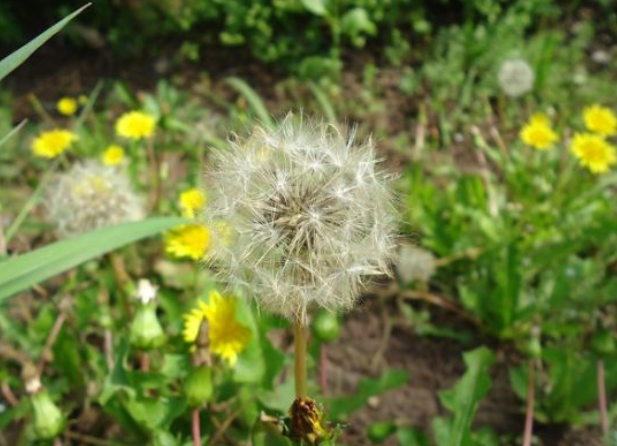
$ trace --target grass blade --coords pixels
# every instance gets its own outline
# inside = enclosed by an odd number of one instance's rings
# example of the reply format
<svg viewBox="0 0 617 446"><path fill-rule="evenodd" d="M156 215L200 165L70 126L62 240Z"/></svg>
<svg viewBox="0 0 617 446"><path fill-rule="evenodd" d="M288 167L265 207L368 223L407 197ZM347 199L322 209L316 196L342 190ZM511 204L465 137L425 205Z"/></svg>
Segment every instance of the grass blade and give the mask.
<svg viewBox="0 0 617 446"><path fill-rule="evenodd" d="M159 217L105 228L57 242L31 252L12 258L0 263L0 303L16 293L23 291L40 282L70 269L80 264L138 240L148 237L183 223L184 219L176 217Z"/></svg>
<svg viewBox="0 0 617 446"><path fill-rule="evenodd" d="M21 130L27 122L27 119L24 119L16 126L6 135L1 139L0 140L0 147L6 143L8 141L16 134Z"/></svg>
<svg viewBox="0 0 617 446"><path fill-rule="evenodd" d="M226 78L226 82L242 95L247 101L256 116L262 123L264 125L270 128L274 128L274 122L263 102L259 96L252 87L251 87L242 79L235 77Z"/></svg>
<svg viewBox="0 0 617 446"><path fill-rule="evenodd" d="M336 113L332 104L323 90L314 83L310 81L309 86L324 115L328 122L333 123L337 123Z"/></svg>
<svg viewBox="0 0 617 446"><path fill-rule="evenodd" d="M76 16L89 6L90 6L90 2L63 19L17 50L5 58L0 63L0 81L6 77L11 72L22 64L28 57L48 40L65 26Z"/></svg>

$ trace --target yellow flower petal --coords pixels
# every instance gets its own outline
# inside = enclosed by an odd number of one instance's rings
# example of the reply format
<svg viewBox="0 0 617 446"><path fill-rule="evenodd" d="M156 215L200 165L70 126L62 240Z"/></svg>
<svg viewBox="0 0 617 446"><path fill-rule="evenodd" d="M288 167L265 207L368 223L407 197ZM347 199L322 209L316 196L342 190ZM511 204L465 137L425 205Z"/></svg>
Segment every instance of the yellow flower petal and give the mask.
<svg viewBox="0 0 617 446"><path fill-rule="evenodd" d="M102 156L102 160L105 165L113 166L119 164L123 161L124 157L124 150L121 146L117 145L110 145L105 151Z"/></svg>
<svg viewBox="0 0 617 446"><path fill-rule="evenodd" d="M170 231L165 238L165 246L166 252L177 258L182 258L187 257L196 260L204 257L210 245L210 231L203 226L195 224L183 225Z"/></svg>
<svg viewBox="0 0 617 446"><path fill-rule="evenodd" d="M548 120L540 116L535 115L522 129L520 133L521 140L526 144L538 150L546 150L551 148L558 140L557 134L553 131L548 123Z"/></svg>
<svg viewBox="0 0 617 446"><path fill-rule="evenodd" d="M206 201L206 197L204 193L199 190L195 188L191 188L181 193L179 200L182 215L188 218L194 218L197 212L201 210L205 205Z"/></svg>
<svg viewBox="0 0 617 446"><path fill-rule="evenodd" d="M32 151L35 156L46 158L54 158L61 154L69 148L72 143L78 139L77 135L67 130L59 129L55 129L43 132L33 141L32 147Z"/></svg>
<svg viewBox="0 0 617 446"><path fill-rule="evenodd" d="M118 135L127 138L137 140L151 137L154 133L156 123L155 118L143 112L137 111L132 111L124 114L117 120L115 128Z"/></svg>
<svg viewBox="0 0 617 446"><path fill-rule="evenodd" d="M571 150L578 160L581 166L586 167L593 173L597 174L607 172L617 161L617 156L615 150L602 136L591 134L579 134L574 134Z"/></svg>
<svg viewBox="0 0 617 446"><path fill-rule="evenodd" d="M583 114L586 127L591 131L607 136L614 135L617 131L617 118L611 109L602 106L598 104L595 104L584 109Z"/></svg>
<svg viewBox="0 0 617 446"><path fill-rule="evenodd" d="M57 102L56 107L59 113L66 116L71 116L75 114L77 110L78 106L77 100L73 98L69 97L63 97Z"/></svg>

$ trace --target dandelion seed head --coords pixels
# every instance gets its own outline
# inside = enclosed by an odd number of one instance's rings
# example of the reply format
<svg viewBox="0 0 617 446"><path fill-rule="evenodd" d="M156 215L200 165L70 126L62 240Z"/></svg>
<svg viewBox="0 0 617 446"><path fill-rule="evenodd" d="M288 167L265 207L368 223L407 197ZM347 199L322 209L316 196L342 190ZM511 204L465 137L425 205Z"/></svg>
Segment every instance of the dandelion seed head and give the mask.
<svg viewBox="0 0 617 446"><path fill-rule="evenodd" d="M396 267L397 274L403 282L419 281L424 283L428 282L435 272L436 268L434 255L430 252L426 250L408 243L400 245Z"/></svg>
<svg viewBox="0 0 617 446"><path fill-rule="evenodd" d="M55 224L60 235L66 237L126 222L143 219L144 213L142 201L134 192L128 178L122 170L104 165L97 162L89 161L84 163L76 163L68 171L58 174L48 189L44 205L49 220Z"/></svg>
<svg viewBox="0 0 617 446"><path fill-rule="evenodd" d="M532 90L535 79L534 72L528 62L520 58L513 58L503 62L499 69L497 78L499 86L506 95L512 97L518 97L523 95Z"/></svg>
<svg viewBox="0 0 617 446"><path fill-rule="evenodd" d="M214 151L204 178L209 201L202 214L207 226L212 228L212 246L207 259L221 278L230 285L243 287L264 309L296 321L306 322L307 310L312 307L321 307L334 311L346 310L352 307L362 287L372 276L387 273L394 250L397 218L388 176L379 167L372 141L356 143L353 129L348 131L300 116L296 121L290 113L273 131L256 127L248 139L231 141L229 150Z"/></svg>

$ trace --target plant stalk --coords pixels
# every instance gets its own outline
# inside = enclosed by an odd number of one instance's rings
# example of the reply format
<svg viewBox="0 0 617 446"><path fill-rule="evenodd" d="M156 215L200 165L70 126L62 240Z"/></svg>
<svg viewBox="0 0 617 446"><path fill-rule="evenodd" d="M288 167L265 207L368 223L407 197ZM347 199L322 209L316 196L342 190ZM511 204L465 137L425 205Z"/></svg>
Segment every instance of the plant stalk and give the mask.
<svg viewBox="0 0 617 446"><path fill-rule="evenodd" d="M306 366L307 344L307 327L297 320L294 324L294 354L295 366L294 370L295 376L295 388L296 398L303 398L307 397L307 373Z"/></svg>
<svg viewBox="0 0 617 446"><path fill-rule="evenodd" d="M533 430L534 408L535 389L534 368L534 359L530 357L529 361L528 384L526 413L523 446L531 446L532 436Z"/></svg>
<svg viewBox="0 0 617 446"><path fill-rule="evenodd" d="M326 396L327 392L327 361L328 363L327 354L327 347L324 342L320 347L320 361L319 374L321 391L323 396Z"/></svg>
<svg viewBox="0 0 617 446"><path fill-rule="evenodd" d="M193 446L201 446L201 442L200 423L199 408L195 407L192 414L192 426Z"/></svg>
<svg viewBox="0 0 617 446"><path fill-rule="evenodd" d="M598 393L599 403L599 409L601 417L601 423L603 435L606 438L609 433L609 427L607 405L607 400L605 384L604 367L603 358L598 359L597 368Z"/></svg>

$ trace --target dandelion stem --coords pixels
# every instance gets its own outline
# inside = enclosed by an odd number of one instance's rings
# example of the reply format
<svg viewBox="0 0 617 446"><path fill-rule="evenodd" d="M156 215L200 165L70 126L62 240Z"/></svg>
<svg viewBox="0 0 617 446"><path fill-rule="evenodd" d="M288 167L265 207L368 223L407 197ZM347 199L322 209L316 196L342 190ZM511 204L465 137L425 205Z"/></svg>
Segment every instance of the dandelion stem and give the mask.
<svg viewBox="0 0 617 446"><path fill-rule="evenodd" d="M194 446L201 446L201 442L200 423L199 408L195 407L192 414L192 428L193 442Z"/></svg>
<svg viewBox="0 0 617 446"><path fill-rule="evenodd" d="M605 384L604 371L604 367L603 358L598 359L597 368L598 391L599 399L599 409L601 417L602 431L605 439L609 432L609 428L607 408L607 400Z"/></svg>
<svg viewBox="0 0 617 446"><path fill-rule="evenodd" d="M528 384L527 401L523 446L531 446L532 437L533 429L534 407L535 380L534 377L534 361L532 357L529 360Z"/></svg>
<svg viewBox="0 0 617 446"><path fill-rule="evenodd" d="M296 398L302 398L307 397L307 373L306 366L307 344L307 327L298 321L294 322L294 323L294 349L295 367L294 371L295 375L295 388Z"/></svg>
<svg viewBox="0 0 617 446"><path fill-rule="evenodd" d="M66 319L66 315L64 312L60 312L55 321L53 326L47 339L39 360L37 368L39 376L43 373L43 370L45 363L48 359L50 357L52 348L59 334Z"/></svg>
<svg viewBox="0 0 617 446"><path fill-rule="evenodd" d="M327 345L324 343L322 343L320 349L320 361L319 374L321 391L323 396L326 396L327 392L327 361L328 363L327 354Z"/></svg>

